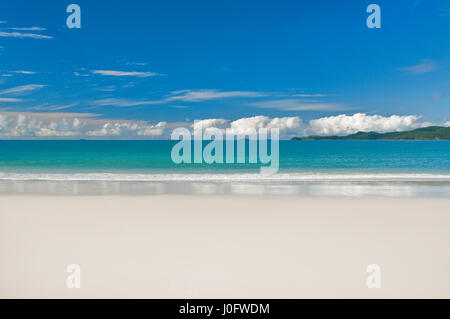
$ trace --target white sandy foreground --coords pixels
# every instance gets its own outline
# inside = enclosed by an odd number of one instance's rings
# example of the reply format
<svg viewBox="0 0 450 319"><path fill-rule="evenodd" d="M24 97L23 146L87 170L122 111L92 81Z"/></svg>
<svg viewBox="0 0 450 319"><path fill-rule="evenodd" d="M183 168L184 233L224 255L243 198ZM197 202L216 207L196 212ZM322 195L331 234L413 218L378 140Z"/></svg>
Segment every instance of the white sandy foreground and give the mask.
<svg viewBox="0 0 450 319"><path fill-rule="evenodd" d="M347 298L450 297L450 199L322 198L236 196L103 196L79 197L19 196L0 196L0 298L44 298L236 298ZM368 264L378 264L381 268L381 289L368 289L366 285ZM67 289L66 282L68 264L79 264L81 268L81 288Z"/></svg>

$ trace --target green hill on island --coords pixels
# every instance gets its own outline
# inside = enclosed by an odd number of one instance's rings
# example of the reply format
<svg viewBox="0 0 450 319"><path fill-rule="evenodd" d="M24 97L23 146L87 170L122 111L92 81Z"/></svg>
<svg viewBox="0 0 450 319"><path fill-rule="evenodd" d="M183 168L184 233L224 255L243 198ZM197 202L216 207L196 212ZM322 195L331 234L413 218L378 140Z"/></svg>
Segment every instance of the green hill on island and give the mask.
<svg viewBox="0 0 450 319"><path fill-rule="evenodd" d="M409 131L397 132L380 133L374 132L357 132L357 133L345 136L319 136L297 137L291 138L294 140L450 140L450 127L431 126L427 127L421 128Z"/></svg>

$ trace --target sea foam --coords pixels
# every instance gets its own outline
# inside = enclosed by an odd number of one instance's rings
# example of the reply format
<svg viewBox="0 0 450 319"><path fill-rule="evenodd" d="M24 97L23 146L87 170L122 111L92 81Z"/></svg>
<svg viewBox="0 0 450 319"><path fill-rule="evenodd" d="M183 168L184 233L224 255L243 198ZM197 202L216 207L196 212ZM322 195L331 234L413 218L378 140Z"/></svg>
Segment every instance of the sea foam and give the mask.
<svg viewBox="0 0 450 319"><path fill-rule="evenodd" d="M212 182L236 182L240 181L251 182L282 182L347 181L409 181L413 182L418 181L435 181L450 182L450 174L402 173L315 173L308 172L302 173L281 173L270 175L266 175L255 173L251 173L237 174L233 173L225 174L209 174L205 173L189 174L147 174L115 173L22 173L0 172L0 180L19 181L112 181L135 182L194 181L199 182L203 181Z"/></svg>

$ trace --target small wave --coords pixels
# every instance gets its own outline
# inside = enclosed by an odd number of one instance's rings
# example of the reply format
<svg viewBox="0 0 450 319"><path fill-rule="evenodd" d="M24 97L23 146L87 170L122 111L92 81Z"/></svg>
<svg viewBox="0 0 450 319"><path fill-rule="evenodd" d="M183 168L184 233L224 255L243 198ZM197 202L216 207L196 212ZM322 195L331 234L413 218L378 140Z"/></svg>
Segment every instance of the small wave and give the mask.
<svg viewBox="0 0 450 319"><path fill-rule="evenodd" d="M263 182L267 181L278 182L327 181L450 181L450 174L439 174L411 173L407 174L399 173L369 173L365 174L361 173L282 173L270 175L266 175L254 173L238 174L143 174L103 173L12 173L0 172L0 180L7 181L98 181L137 182L154 182L188 181L199 182L203 181L214 182Z"/></svg>

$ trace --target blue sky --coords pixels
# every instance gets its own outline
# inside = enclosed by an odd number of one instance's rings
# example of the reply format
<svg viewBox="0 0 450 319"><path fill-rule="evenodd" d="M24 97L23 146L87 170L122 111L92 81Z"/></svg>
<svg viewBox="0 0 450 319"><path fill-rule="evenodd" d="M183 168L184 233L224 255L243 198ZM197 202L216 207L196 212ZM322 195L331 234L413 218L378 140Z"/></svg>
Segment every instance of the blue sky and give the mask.
<svg viewBox="0 0 450 319"><path fill-rule="evenodd" d="M0 2L0 90L0 111L35 113L93 113L97 119L142 120L150 123L191 121L198 119L218 118L232 121L240 118L262 115L269 117L300 117L303 121L342 114L419 115L428 122L443 123L450 120L450 1L221 1L102 1L72 1L81 7L81 29L68 29L66 25L66 6L73 2L57 1L16 1ZM366 25L366 6L376 2L381 8L381 29L369 29Z"/></svg>

